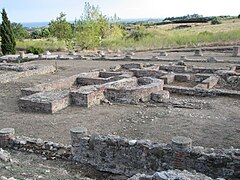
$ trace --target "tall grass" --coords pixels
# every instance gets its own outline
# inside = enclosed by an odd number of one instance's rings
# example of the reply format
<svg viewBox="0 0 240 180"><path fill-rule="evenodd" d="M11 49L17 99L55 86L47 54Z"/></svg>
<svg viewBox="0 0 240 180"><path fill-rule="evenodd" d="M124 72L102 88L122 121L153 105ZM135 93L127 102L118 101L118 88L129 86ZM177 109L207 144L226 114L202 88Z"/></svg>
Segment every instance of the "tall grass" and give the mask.
<svg viewBox="0 0 240 180"><path fill-rule="evenodd" d="M116 49L120 48L121 49L147 49L164 48L168 48L191 47L195 47L207 45L224 45L229 44L240 43L240 30L235 30L220 32L212 32L206 31L200 32L188 30L175 30L169 31L153 29L154 30L149 30L152 35L143 38L138 41L134 41L133 39L107 39L103 42L102 46L107 48Z"/></svg>
<svg viewBox="0 0 240 180"><path fill-rule="evenodd" d="M37 47L41 48L45 50L54 51L61 51L66 50L66 46L64 42L65 41L61 41L54 39L26 39L22 41L17 41L16 44L17 50L25 50L30 47Z"/></svg>

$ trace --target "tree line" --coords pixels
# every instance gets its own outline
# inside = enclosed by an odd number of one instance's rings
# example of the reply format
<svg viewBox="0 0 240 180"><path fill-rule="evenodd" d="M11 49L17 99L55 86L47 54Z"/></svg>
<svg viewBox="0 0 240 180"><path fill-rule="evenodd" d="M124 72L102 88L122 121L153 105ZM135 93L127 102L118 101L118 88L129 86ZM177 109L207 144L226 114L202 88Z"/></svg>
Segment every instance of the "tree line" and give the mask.
<svg viewBox="0 0 240 180"><path fill-rule="evenodd" d="M2 11L2 16L1 33L2 41L1 45L3 54L12 54L16 51L15 48L16 44L15 40L23 40L27 38L31 38L35 39L42 38L56 38L65 42L67 48L71 49L76 46L82 49L86 49L98 47L102 43L103 39L116 36L118 37L123 35L123 31L121 25L117 21L118 18L116 16L112 17L108 17L101 12L99 6L95 6L90 4L86 2L84 7L84 11L80 19L76 19L72 24L66 20L66 14L61 12L60 15L50 22L47 27L37 29L30 33L19 23L10 23L6 12L4 8Z"/></svg>

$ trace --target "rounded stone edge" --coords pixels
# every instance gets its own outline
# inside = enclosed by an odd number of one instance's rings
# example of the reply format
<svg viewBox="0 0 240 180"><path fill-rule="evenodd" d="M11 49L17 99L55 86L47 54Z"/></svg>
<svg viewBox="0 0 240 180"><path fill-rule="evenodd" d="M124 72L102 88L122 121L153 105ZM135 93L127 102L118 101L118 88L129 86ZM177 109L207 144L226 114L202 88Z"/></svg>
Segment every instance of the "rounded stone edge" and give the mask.
<svg viewBox="0 0 240 180"><path fill-rule="evenodd" d="M176 136L172 138L172 147L175 149L179 150L192 149L192 139L187 137L181 136Z"/></svg>
<svg viewBox="0 0 240 180"><path fill-rule="evenodd" d="M6 135L15 134L15 129L13 128L4 128L0 130L0 135Z"/></svg>

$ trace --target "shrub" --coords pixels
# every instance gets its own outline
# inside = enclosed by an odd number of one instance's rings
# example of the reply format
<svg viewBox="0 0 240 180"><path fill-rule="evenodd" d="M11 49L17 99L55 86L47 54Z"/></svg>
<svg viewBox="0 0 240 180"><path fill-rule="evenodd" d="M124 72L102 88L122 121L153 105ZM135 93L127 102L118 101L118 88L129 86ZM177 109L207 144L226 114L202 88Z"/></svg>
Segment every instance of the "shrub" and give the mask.
<svg viewBox="0 0 240 180"><path fill-rule="evenodd" d="M138 26L136 29L131 32L130 33L126 38L129 39L131 38L135 40L136 41L138 41L145 37L152 35L148 32L146 30L144 27Z"/></svg>
<svg viewBox="0 0 240 180"><path fill-rule="evenodd" d="M31 46L32 47L27 48L26 52L28 53L32 53L36 55L43 53L45 51L43 49L39 47L35 47Z"/></svg>
<svg viewBox="0 0 240 180"><path fill-rule="evenodd" d="M222 23L219 17L216 17L212 19L211 22L212 25L221 24Z"/></svg>
<svg viewBox="0 0 240 180"><path fill-rule="evenodd" d="M240 14L239 13L238 18L240 18Z"/></svg>

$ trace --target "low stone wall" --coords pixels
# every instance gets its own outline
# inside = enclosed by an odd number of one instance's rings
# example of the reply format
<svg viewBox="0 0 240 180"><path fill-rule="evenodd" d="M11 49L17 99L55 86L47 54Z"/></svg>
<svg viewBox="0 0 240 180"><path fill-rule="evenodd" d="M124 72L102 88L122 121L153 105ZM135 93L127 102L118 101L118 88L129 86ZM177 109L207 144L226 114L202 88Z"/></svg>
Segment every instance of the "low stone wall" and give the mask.
<svg viewBox="0 0 240 180"><path fill-rule="evenodd" d="M201 84L203 84L207 86L207 89L211 89L212 88L218 83L219 79L219 77L217 76L210 76L210 77L202 81Z"/></svg>
<svg viewBox="0 0 240 180"><path fill-rule="evenodd" d="M129 71L133 72L134 76L138 78L141 77L146 77L159 78L164 75L168 73L166 71L156 70L149 70L143 69L145 70L136 69L132 69Z"/></svg>
<svg viewBox="0 0 240 180"><path fill-rule="evenodd" d="M159 80L151 78L139 78L138 80L138 85L136 86L117 88L111 87L106 89L105 96L110 102L125 103L131 104L135 104L139 102L145 102L150 100L151 98L151 93L155 93L160 91L163 90L163 84L164 84L163 80ZM144 85L141 81L144 81L145 83ZM141 83L140 85L139 83L140 81Z"/></svg>
<svg viewBox="0 0 240 180"><path fill-rule="evenodd" d="M52 73L56 71L56 68L53 66L35 66L35 67L27 69L21 69L20 67L21 71L19 70L21 72L12 73L8 73L0 74L0 83L5 83L18 80L18 79L35 75L45 74L50 73ZM13 71L12 69L11 71Z"/></svg>
<svg viewBox="0 0 240 180"><path fill-rule="evenodd" d="M158 68L161 70L169 71L174 72L184 73L187 72L187 66L173 65L162 65Z"/></svg>
<svg viewBox="0 0 240 180"><path fill-rule="evenodd" d="M214 68L200 67L193 67L192 70L193 73L211 73L212 74L220 70L228 70L230 69L222 68Z"/></svg>
<svg viewBox="0 0 240 180"><path fill-rule="evenodd" d="M182 171L178 170L169 170L167 171L157 172L152 175L138 174L137 174L130 178L127 179L130 180L213 180L213 179L205 175L200 173L191 172L185 171L187 170ZM223 180L225 179L220 179Z"/></svg>
<svg viewBox="0 0 240 180"><path fill-rule="evenodd" d="M199 96L226 96L240 98L240 91L229 90L217 89L212 89L196 88L182 87L178 86L164 85L164 90L166 90L172 93L175 93L184 95Z"/></svg>
<svg viewBox="0 0 240 180"><path fill-rule="evenodd" d="M221 149L205 148L197 146L192 148L191 139L183 137L174 137L171 144L166 144L156 143L146 140L130 140L116 136L110 135L94 135L88 136L86 128L75 128L71 130L72 146L72 154L74 160L84 164L89 164L95 166L98 170L131 176L139 172L151 174L157 171L172 169L185 169L190 171L194 170L212 177L235 178L240 177L240 170L239 166L240 162L240 149Z"/></svg>
<svg viewBox="0 0 240 180"><path fill-rule="evenodd" d="M69 89L78 83L75 82L78 77L82 77L95 76L95 77L99 75L99 72L90 72L88 73L83 73L72 76L58 80L56 80L52 82L40 84L33 87L27 88L25 88L21 89L21 92L22 96L27 96L36 93L44 91L49 91L60 90Z"/></svg>
<svg viewBox="0 0 240 180"><path fill-rule="evenodd" d="M137 173L152 174L156 172L173 169L186 170L191 172L195 171L194 175L200 175L197 173L202 173L213 178L221 177L222 178L237 179L240 175L240 149L236 149L232 148L228 149L220 149L206 148L199 146L192 146L192 139L180 136L172 138L172 144L157 143L147 140L130 140L118 136L110 135L99 135L97 134L89 135L86 128L79 128L77 127L70 130L71 134L71 146L32 138L15 136L15 130L11 128L0 129L0 148L11 148L17 150L40 154L49 159L60 159L73 160L85 164L94 166L97 170L118 174L122 174L130 177ZM164 175L174 171L168 171L163 173L157 174L157 176ZM176 172L183 173L177 170Z"/></svg>

